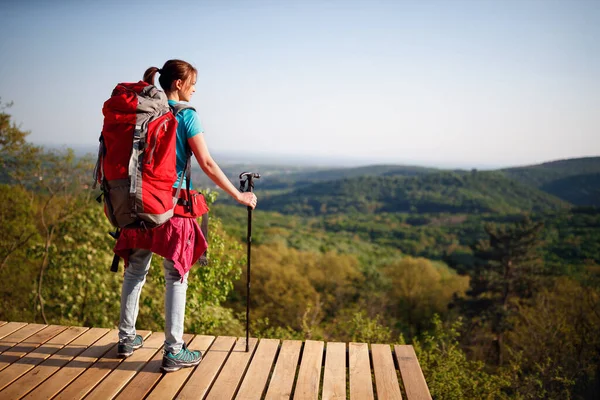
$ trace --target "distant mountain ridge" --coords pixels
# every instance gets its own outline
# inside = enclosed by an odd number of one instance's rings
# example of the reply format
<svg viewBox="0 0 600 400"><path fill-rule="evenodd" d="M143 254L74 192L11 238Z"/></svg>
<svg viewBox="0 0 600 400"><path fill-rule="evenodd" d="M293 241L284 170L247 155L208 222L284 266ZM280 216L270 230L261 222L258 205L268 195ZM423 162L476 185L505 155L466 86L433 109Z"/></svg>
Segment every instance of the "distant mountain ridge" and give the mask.
<svg viewBox="0 0 600 400"><path fill-rule="evenodd" d="M551 211L569 207L568 203L556 197L510 179L496 171L470 172L462 171L458 172L443 171L414 176L364 176L317 183L283 194L268 196L261 200L261 208L290 214L315 215L358 212L363 213L394 212L429 213L513 213L528 211Z"/></svg>
<svg viewBox="0 0 600 400"><path fill-rule="evenodd" d="M592 174L596 174L600 173L600 157L585 157L583 158L567 159L554 161L528 166L506 168L499 170L511 178L517 180L523 183L537 187L540 187L553 181L577 175Z"/></svg>
<svg viewBox="0 0 600 400"><path fill-rule="evenodd" d="M489 206L491 191L481 186L481 181L475 186L475 181L471 181L473 193L472 198L488 196L487 206L480 202L474 208L482 210L518 209L529 210L536 209L535 205L525 205L528 201L519 200L515 202L514 193L515 189L523 198L538 198L541 203L540 210L558 198L573 205L585 205L600 206L600 157L587 157L585 158L561 160L528 166L501 169L493 171L459 170L452 171L416 166L388 165L377 165L349 168L322 169L307 171L298 171L284 175L276 173L261 182L260 187L264 190L285 190L297 194L302 192L316 195L315 190L322 195L325 191L324 187L329 187L333 190L343 190L339 183L334 182L340 180L349 180L361 177L413 177L417 180L422 179L427 182L426 176L453 173L459 176L477 173L479 177L485 177L506 190L504 193L494 191L497 204ZM403 181L397 180L395 184L402 185L411 184L415 181ZM541 192L551 195L554 200L542 199ZM451 190L443 185L436 188L444 193ZM436 208L430 204L424 208ZM501 175L507 180L500 180ZM516 186L509 182L517 182ZM351 187L353 183L345 183ZM441 209L449 209L446 205ZM448 185L454 184L448 180ZM525 193L531 191L530 196ZM506 203L501 207L499 203ZM309 210L304 206L304 211Z"/></svg>
<svg viewBox="0 0 600 400"><path fill-rule="evenodd" d="M503 169L499 170L510 178L558 197L575 205L586 206L600 206L600 157L586 157L582 158L560 160L536 165Z"/></svg>

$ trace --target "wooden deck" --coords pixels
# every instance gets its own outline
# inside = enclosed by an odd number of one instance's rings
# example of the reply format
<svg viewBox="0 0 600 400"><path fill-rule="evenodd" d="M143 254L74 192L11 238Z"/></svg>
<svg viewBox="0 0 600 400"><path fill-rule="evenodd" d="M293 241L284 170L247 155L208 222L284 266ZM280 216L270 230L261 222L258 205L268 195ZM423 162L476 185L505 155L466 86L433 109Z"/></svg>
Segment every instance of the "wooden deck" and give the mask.
<svg viewBox="0 0 600 400"><path fill-rule="evenodd" d="M412 346L377 344L283 340L250 338L249 343L250 352L245 352L245 338L186 335L185 339L191 349L201 349L205 357L198 366L167 374L160 373L164 333L138 331L145 339L144 346L124 361L116 357L117 331L107 329L34 324L0 321L0 399L121 399L131 400L138 399L347 399L355 400L381 399L432 399Z"/></svg>

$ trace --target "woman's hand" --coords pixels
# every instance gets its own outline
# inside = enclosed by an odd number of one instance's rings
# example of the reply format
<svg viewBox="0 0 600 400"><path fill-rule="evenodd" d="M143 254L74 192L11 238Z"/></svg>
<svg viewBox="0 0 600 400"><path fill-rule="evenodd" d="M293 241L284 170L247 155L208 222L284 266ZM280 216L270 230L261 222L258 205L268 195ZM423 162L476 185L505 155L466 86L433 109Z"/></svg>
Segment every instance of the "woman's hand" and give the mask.
<svg viewBox="0 0 600 400"><path fill-rule="evenodd" d="M242 204L251 207L253 210L256 206L257 202L257 198L255 194L251 192L240 192L237 201Z"/></svg>

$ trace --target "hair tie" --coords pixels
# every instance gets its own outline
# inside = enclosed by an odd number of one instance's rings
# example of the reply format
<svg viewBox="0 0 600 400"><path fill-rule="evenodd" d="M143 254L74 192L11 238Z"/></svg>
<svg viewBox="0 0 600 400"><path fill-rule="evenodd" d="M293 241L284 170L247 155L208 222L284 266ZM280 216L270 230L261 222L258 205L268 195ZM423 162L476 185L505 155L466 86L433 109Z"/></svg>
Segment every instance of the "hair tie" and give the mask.
<svg viewBox="0 0 600 400"><path fill-rule="evenodd" d="M161 74L162 74L162 69L157 69L157 72Z"/></svg>

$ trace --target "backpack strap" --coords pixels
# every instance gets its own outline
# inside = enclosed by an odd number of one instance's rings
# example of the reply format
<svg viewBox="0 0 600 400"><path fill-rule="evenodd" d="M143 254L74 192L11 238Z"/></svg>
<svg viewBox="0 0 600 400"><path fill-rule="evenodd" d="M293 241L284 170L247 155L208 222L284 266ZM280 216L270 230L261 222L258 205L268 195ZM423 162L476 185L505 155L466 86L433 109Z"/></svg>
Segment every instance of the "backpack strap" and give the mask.
<svg viewBox="0 0 600 400"><path fill-rule="evenodd" d="M182 184L183 177L185 176L186 182L186 188L189 199L190 197L191 173L191 159L192 153L191 149L186 142L186 165L182 176L179 182L175 197L178 198L179 194ZM188 104L178 102L174 104L168 104L171 110L175 117L181 112L186 109L191 109L195 111L195 108Z"/></svg>
<svg viewBox="0 0 600 400"><path fill-rule="evenodd" d="M190 105L185 103L178 102L174 104L169 104L169 106L174 115L177 116L179 112L180 112L186 109L191 109L195 111L196 111L195 108Z"/></svg>
<svg viewBox="0 0 600 400"><path fill-rule="evenodd" d="M188 193L188 199L192 197L190 196L191 174L191 164L192 150L186 142L186 151L187 155L186 164L184 171L186 182L186 189ZM196 111L194 107L190 106L189 104L177 102L177 103L169 105L175 117L182 111L186 109L191 109ZM209 219L208 212L201 215L201 230L206 240L208 241L208 226ZM208 262L206 257L207 253L206 252L199 258L199 263L206 266ZM182 180L180 180L178 189L176 193L177 198L179 195L179 189L181 188ZM193 202L190 202L190 206L193 211Z"/></svg>

